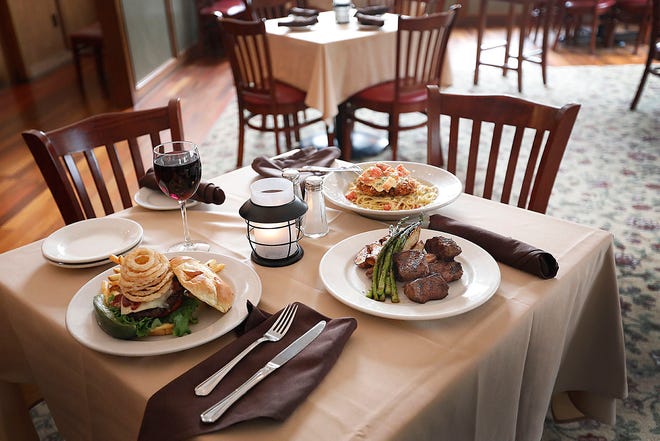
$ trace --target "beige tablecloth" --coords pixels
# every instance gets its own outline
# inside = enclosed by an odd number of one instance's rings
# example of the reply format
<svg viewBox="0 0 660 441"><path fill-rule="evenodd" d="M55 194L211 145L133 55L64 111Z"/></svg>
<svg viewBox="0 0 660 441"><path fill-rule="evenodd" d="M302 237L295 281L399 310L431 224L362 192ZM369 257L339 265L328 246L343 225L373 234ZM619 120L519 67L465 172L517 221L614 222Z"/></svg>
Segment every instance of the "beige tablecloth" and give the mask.
<svg viewBox="0 0 660 441"><path fill-rule="evenodd" d="M366 30L360 28L352 12L349 24L336 24L334 12L329 11L319 14L319 22L307 31L278 26L279 19L267 20L266 27L272 60L273 74L276 78L299 88L307 92L306 104L322 113L324 119L329 120L338 114L338 105L355 93L365 88L386 81L394 79L397 23L397 14L384 14L385 26L376 30ZM451 70L446 56L441 85L446 86L451 85Z"/></svg>
<svg viewBox="0 0 660 441"><path fill-rule="evenodd" d="M615 399L626 396L624 346L610 233L467 195L438 212L457 219L514 237L551 252L561 265L556 279L543 280L500 264L501 286L489 301L468 313L445 319L422 321L397 321L358 312L334 299L324 288L318 274L319 260L332 245L354 234L383 227L383 223L329 208L330 233L322 239L302 239L305 255L297 264L282 268L267 268L253 265L238 208L249 196L248 184L257 175L248 167L212 180L227 191L227 202L220 206L198 206L188 212L192 236L210 241L214 251L235 257L254 267L263 282L262 309L275 312L289 302L301 301L328 317L355 316L359 324L334 368L300 408L285 423L247 422L199 439L248 440L485 440L539 440L551 395L561 391L583 391L583 412L607 422L614 422ZM147 357L126 357L103 354L82 346L66 331L65 318L68 303L81 286L106 268L70 270L52 267L41 258L41 241L0 255L0 319L5 325L0 337L0 380L6 382L35 381L43 393L62 435L68 440L130 440L136 437L147 400L157 389L236 338L231 333L201 346L173 354ZM162 250L181 235L180 214L175 211L152 211L136 207L117 214L138 221L144 228L143 245Z"/></svg>

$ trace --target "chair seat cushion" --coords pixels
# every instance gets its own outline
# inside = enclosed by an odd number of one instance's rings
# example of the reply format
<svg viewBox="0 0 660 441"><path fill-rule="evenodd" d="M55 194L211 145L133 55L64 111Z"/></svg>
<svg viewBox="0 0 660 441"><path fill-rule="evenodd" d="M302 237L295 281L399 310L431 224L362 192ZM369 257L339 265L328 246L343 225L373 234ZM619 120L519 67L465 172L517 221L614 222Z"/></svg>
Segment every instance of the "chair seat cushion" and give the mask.
<svg viewBox="0 0 660 441"><path fill-rule="evenodd" d="M356 98L354 99L379 103L389 103L393 102L395 98L394 81L383 82L365 89L359 92L352 97ZM409 104L423 102L427 100L427 92L426 87L404 92L401 96L400 103Z"/></svg>
<svg viewBox="0 0 660 441"><path fill-rule="evenodd" d="M292 86L282 82L276 81L275 86L275 98L278 104L288 104L303 103L306 96L305 92ZM244 100L248 103L256 105L267 105L271 103L271 98L269 94L254 93L248 92L243 93Z"/></svg>
<svg viewBox="0 0 660 441"><path fill-rule="evenodd" d="M218 0L211 5L200 9L199 13L202 15L214 15L215 12L220 12L224 16L230 17L241 13L246 10L244 0Z"/></svg>

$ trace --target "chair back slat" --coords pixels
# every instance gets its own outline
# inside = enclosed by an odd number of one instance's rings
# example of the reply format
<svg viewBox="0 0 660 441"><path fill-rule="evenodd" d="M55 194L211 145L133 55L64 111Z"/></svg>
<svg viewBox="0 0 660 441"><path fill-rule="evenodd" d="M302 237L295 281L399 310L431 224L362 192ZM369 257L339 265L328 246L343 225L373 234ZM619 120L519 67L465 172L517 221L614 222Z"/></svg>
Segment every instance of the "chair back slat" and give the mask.
<svg viewBox="0 0 660 441"><path fill-rule="evenodd" d="M531 147L527 164L521 186L517 206L523 208L528 200L532 186L533 179L542 149L542 145L545 134L541 131L537 131L534 135L534 140Z"/></svg>
<svg viewBox="0 0 660 441"><path fill-rule="evenodd" d="M450 118L447 151L447 169L464 181L465 193L478 194L485 198L493 199L499 195L500 202L509 203L515 195L518 207L545 213L549 199L562 158L580 108L579 104L568 104L560 108L549 106L515 97L500 95L466 95L442 93L438 86L429 86L428 131L428 162L433 165L444 167L444 152L441 128L441 117ZM472 121L471 130L462 129L459 119ZM480 160L480 151L484 151L485 160Z"/></svg>
<svg viewBox="0 0 660 441"><path fill-rule="evenodd" d="M184 140L179 99L171 99L167 106L154 109L100 114L48 132L33 130L25 131L22 135L34 158L52 194L66 224L115 212L116 207L127 208L132 206L131 187L137 189L137 181L145 175L144 158L151 158L151 149L166 139L160 134L168 131L170 140ZM130 176L126 173L129 161L132 165Z"/></svg>
<svg viewBox="0 0 660 441"><path fill-rule="evenodd" d="M396 48L395 85L395 93L398 102L401 96L408 92L425 88L429 84L439 84L449 36L455 21L457 7L452 7L449 11L418 17L399 16Z"/></svg>
<svg viewBox="0 0 660 441"><path fill-rule="evenodd" d="M263 21L246 22L228 19L219 21L223 31L223 37L232 68L236 88L242 92L267 95L272 95L273 90L270 55L265 35L265 25Z"/></svg>
<svg viewBox="0 0 660 441"><path fill-rule="evenodd" d="M114 211L113 205L106 185L106 182L102 173L94 150L85 150L83 154L90 172L96 189L102 204L105 215L113 213Z"/></svg>
<svg viewBox="0 0 660 441"><path fill-rule="evenodd" d="M495 178L497 169L497 164L503 130L503 124L496 124L493 130L493 135L491 139L490 152L488 162L483 195L484 198L491 199L494 187Z"/></svg>
<svg viewBox="0 0 660 441"><path fill-rule="evenodd" d="M123 208L128 208L132 206L132 197L128 187L127 180L120 161L116 145L114 144L106 145L106 149L114 177L114 180L118 189L122 202ZM160 139L158 136L155 141L159 144L160 144Z"/></svg>
<svg viewBox="0 0 660 441"><path fill-rule="evenodd" d="M472 128L467 164L466 191L471 194L474 192L475 181L474 177L476 176L477 165L480 134L481 128L481 121L476 121Z"/></svg>
<svg viewBox="0 0 660 441"><path fill-rule="evenodd" d="M407 16L415 17L430 14L436 12L437 0L395 0L391 12L397 14Z"/></svg>
<svg viewBox="0 0 660 441"><path fill-rule="evenodd" d="M66 155L62 156L62 159L70 176L73 185L75 189L75 193L73 195L73 202L80 205L81 210L80 214L83 215L82 219L96 217L94 211L93 207L84 182L75 160L72 155Z"/></svg>
<svg viewBox="0 0 660 441"><path fill-rule="evenodd" d="M520 157L522 141L523 141L524 129L520 127L515 127L515 133L510 148L504 181L501 194L500 202L508 204L511 196L518 166L518 162Z"/></svg>

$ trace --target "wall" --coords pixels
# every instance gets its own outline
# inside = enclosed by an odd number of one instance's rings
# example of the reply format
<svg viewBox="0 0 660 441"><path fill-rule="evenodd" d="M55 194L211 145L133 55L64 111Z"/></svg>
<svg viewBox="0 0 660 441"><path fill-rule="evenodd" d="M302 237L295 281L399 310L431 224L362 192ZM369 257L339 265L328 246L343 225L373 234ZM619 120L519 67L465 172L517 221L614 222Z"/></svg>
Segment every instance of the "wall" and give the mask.
<svg viewBox="0 0 660 441"><path fill-rule="evenodd" d="M0 44L0 90L9 85L10 81L9 72L5 60L5 58L2 46Z"/></svg>
<svg viewBox="0 0 660 441"><path fill-rule="evenodd" d="M10 78L20 81L26 81L36 77L68 61L71 55L68 49L68 31L77 29L96 20L96 14L93 2L89 0L0 0L2 4L2 10L9 16L4 18L5 27L3 36L5 43L15 41L17 50L13 52L4 51L0 56L0 86L8 85ZM20 72L9 74L19 66Z"/></svg>
<svg viewBox="0 0 660 441"><path fill-rule="evenodd" d="M133 106L142 96L158 84L161 79L172 71L186 58L197 41L197 14L194 1L188 0L94 0L105 37L105 50L106 64L110 99L113 105L122 108Z"/></svg>
<svg viewBox="0 0 660 441"><path fill-rule="evenodd" d="M25 68L27 77L32 78L62 63L67 57L64 37L61 32L57 8L54 0L39 0L39 7L35 8L34 2L27 2L23 0L8 0L11 18Z"/></svg>

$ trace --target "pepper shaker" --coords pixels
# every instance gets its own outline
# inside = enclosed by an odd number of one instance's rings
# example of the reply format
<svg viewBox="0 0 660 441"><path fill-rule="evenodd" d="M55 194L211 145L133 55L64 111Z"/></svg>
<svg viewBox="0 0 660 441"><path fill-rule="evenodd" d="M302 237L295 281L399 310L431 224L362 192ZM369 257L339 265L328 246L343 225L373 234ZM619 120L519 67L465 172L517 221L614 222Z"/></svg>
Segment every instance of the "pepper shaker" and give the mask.
<svg viewBox="0 0 660 441"><path fill-rule="evenodd" d="M303 218L301 229L306 237L319 238L325 236L329 230L326 215L326 210L324 198L322 192L323 178L319 176L310 176L305 181L305 201L309 207Z"/></svg>

